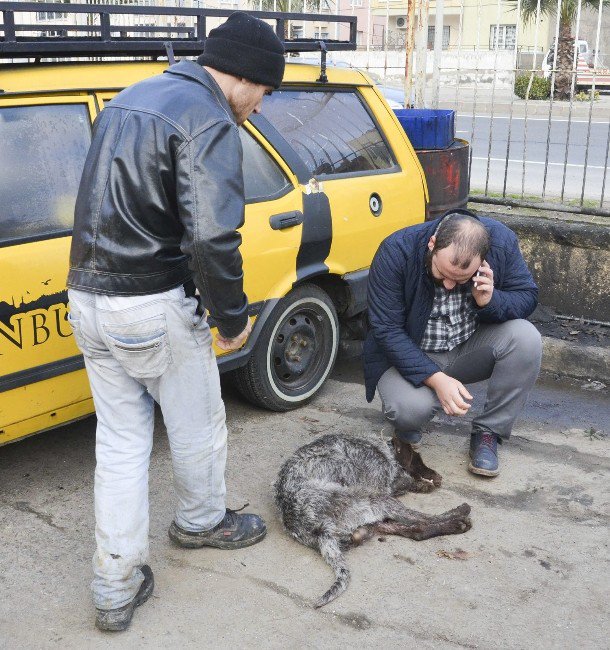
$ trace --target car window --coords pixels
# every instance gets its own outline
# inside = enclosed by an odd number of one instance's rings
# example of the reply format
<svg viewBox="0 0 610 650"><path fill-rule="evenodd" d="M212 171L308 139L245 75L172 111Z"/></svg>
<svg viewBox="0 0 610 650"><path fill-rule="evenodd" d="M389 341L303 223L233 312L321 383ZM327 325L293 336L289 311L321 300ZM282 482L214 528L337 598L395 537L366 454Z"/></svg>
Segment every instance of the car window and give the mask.
<svg viewBox="0 0 610 650"><path fill-rule="evenodd" d="M291 185L289 180L277 164L254 137L243 128L239 128L243 151L243 171L246 202L255 202L276 197L286 191Z"/></svg>
<svg viewBox="0 0 610 650"><path fill-rule="evenodd" d="M91 138L90 120L87 106L78 104L0 107L0 195L2 199L0 207L0 241L9 239L34 237L72 229L74 205L81 175Z"/></svg>
<svg viewBox="0 0 610 650"><path fill-rule="evenodd" d="M327 175L368 172L393 168L396 163L381 133L356 92L332 91L282 90L265 97L262 113L286 139L307 165L312 175Z"/></svg>

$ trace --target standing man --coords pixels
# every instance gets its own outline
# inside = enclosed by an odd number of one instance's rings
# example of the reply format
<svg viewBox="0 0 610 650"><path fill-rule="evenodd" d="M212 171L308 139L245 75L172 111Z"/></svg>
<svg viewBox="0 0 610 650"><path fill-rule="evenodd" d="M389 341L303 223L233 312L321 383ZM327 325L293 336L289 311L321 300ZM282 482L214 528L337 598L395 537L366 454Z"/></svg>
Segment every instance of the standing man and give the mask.
<svg viewBox="0 0 610 650"><path fill-rule="evenodd" d="M363 349L367 400L372 401L376 387L382 400L384 417L394 425L395 436L417 449L422 441L421 429L441 407L447 415L460 416L468 413L472 397L464 385L490 379L483 413L473 419L470 443L470 471L484 476L495 476L499 473L497 443L509 438L512 428L539 373L541 354L541 338L534 326L525 319L537 305L537 288L521 254L516 236L506 226L492 219L480 218L465 210L456 210L440 219L406 228L391 235L382 243L371 266L368 291L369 332Z"/></svg>
<svg viewBox="0 0 610 650"><path fill-rule="evenodd" d="M77 199L68 281L72 329L85 360L97 416L95 490L96 540L93 587L97 627L103 630L126 630L135 609L153 593L153 574L148 564L148 470L154 422L154 401L161 406L171 449L177 505L169 536L178 545L189 548L208 546L235 550L261 541L267 530L261 517L239 513L225 508L226 425L217 366L205 313L206 308L218 325L217 346L226 351L240 349L250 332L247 298L244 293L239 229L244 221L242 154L238 128L252 112L260 112L263 96L280 86L284 70L284 47L268 24L238 11L210 33L198 63L185 60L121 92L98 116ZM194 294L198 289L203 308Z"/></svg>

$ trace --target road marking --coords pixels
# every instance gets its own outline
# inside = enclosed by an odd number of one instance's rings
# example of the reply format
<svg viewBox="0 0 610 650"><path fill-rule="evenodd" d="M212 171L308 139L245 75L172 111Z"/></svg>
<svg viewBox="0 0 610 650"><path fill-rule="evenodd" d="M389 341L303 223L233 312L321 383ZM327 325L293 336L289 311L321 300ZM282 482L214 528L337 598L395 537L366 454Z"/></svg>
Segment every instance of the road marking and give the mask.
<svg viewBox="0 0 610 650"><path fill-rule="evenodd" d="M581 123L588 124L589 120L582 120L570 119L572 120L557 118L552 118L552 123L559 122ZM528 116L527 121L543 121L547 122L549 121L548 117L542 118L536 118ZM604 125L608 126L610 122L606 121L592 121L591 125ZM491 115L475 115L475 119L492 119ZM494 115L493 119L511 119L511 116L498 115ZM472 119L472 114L461 114L459 113L455 115L459 117ZM525 117L512 116L512 120L525 120Z"/></svg>
<svg viewBox="0 0 610 650"><path fill-rule="evenodd" d="M472 160L481 160L493 162L499 162L506 163L506 158L497 158L477 157L473 157ZM525 163L528 164L536 164L543 165L546 163L543 161L534 161L526 160ZM510 163L523 165L523 160L509 159L508 162ZM587 169L605 169L605 166L601 166L587 165ZM579 164L567 163L567 167L584 167L584 164ZM564 166L564 163L554 162L548 162L548 165Z"/></svg>

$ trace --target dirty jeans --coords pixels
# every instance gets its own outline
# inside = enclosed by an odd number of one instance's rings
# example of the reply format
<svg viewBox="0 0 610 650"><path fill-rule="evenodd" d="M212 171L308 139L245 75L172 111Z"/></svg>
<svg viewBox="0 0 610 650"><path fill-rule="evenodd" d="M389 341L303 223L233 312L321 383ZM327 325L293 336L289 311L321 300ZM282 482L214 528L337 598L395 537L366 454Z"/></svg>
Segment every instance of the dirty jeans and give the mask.
<svg viewBox="0 0 610 650"><path fill-rule="evenodd" d="M206 530L216 525L225 515L226 424L218 371L209 327L205 318L196 314L197 300L186 296L182 286L162 293L142 296L112 296L69 290L70 312L69 318L76 341L83 354L97 415L95 484L96 552L93 559L94 579L92 585L95 606L100 609L117 609L132 600L144 579L139 567L147 562L149 518L148 509L148 471L154 428L154 402L160 404L170 445L177 502L175 522L188 531Z"/></svg>
<svg viewBox="0 0 610 650"><path fill-rule="evenodd" d="M470 338L450 351L425 353L447 374L465 384L473 383L489 379L486 402L482 413L473 418L472 429L494 432L504 439L508 439L515 421L522 409L528 394L538 377L541 360L541 337L535 327L526 320L516 319L500 324L480 324ZM395 368L391 368L383 374L378 384L378 391L382 401L384 417L393 425L398 437L402 433L406 439L413 433L418 431L442 408L434 390L426 386L415 387L401 376Z"/></svg>

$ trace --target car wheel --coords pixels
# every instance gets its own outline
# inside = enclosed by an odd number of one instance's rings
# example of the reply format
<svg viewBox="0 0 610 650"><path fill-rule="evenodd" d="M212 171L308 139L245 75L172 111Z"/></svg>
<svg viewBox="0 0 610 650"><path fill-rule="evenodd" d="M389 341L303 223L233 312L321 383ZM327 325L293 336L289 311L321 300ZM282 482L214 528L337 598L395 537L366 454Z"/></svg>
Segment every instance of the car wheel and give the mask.
<svg viewBox="0 0 610 650"><path fill-rule="evenodd" d="M244 397L254 404L275 411L287 411L298 407L311 400L321 387L333 368L337 354L339 338L339 326L336 310L329 296L316 285L306 284L296 288L278 303L264 325L247 365L234 371L235 384Z"/></svg>

